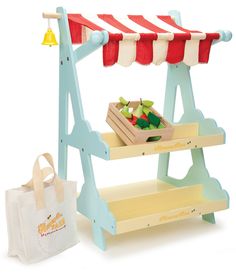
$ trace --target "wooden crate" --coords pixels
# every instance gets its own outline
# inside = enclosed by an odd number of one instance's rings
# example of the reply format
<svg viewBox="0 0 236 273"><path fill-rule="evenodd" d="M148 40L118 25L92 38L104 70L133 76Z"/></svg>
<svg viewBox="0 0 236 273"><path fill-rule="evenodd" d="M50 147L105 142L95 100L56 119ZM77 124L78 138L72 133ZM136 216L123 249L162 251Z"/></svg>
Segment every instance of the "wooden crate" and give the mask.
<svg viewBox="0 0 236 273"><path fill-rule="evenodd" d="M110 103L109 106L106 120L109 125L116 133L125 143L127 145L146 143L150 137L154 137L159 136L160 140L157 141L165 141L171 139L174 130L173 126L158 113L155 109L151 107L150 110L161 119L161 123L165 126L164 128L149 130L142 130L135 127L120 113L120 109L123 107L121 103ZM129 105L130 108L135 108L139 105L140 101L132 101Z"/></svg>

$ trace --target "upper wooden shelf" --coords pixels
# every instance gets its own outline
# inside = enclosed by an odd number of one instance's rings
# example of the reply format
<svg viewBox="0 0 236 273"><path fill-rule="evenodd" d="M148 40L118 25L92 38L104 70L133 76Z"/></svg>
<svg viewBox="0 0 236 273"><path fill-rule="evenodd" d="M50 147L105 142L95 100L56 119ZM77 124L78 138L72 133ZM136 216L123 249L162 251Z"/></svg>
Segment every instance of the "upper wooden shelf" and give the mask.
<svg viewBox="0 0 236 273"><path fill-rule="evenodd" d="M126 158L139 156L146 155L156 154L189 149L193 149L223 144L225 143L225 135L223 134L207 135L199 136L199 127L198 123L192 123L190 124L184 124L174 125L174 133L172 139L167 141L147 142L149 143L134 145L127 145L119 138L117 134L113 133L105 133L101 134L104 141L109 145L110 149L110 160Z"/></svg>

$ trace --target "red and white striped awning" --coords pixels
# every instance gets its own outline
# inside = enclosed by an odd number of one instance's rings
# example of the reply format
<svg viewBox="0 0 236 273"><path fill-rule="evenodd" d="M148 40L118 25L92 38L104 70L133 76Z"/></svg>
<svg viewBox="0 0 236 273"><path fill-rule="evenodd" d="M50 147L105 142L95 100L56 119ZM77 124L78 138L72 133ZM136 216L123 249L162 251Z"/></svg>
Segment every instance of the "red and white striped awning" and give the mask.
<svg viewBox="0 0 236 273"><path fill-rule="evenodd" d="M107 14L100 14L92 17L79 14L69 14L68 17L72 41L72 43L83 43L87 41L92 31L96 30L100 31L104 30L108 31L109 37L108 43L103 46L103 62L105 66L109 66L118 63L124 66L128 66L134 62L146 65L152 63L158 65L165 61L172 64L183 62L190 66L200 63L208 63L212 41L220 38L220 33L207 33L198 31L194 31L186 29L177 25L171 16L149 16L145 17L140 15L130 15L120 18Z"/></svg>

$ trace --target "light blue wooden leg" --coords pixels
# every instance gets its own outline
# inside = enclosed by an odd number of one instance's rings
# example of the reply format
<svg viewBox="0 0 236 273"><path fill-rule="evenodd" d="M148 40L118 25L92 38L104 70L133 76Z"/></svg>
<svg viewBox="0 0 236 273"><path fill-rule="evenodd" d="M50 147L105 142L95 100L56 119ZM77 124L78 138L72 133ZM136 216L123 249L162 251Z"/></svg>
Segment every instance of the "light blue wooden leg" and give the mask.
<svg viewBox="0 0 236 273"><path fill-rule="evenodd" d="M163 153L165 154L161 154L159 155L158 172L158 179L162 180L166 177L168 176L168 172L170 156L170 153Z"/></svg>
<svg viewBox="0 0 236 273"><path fill-rule="evenodd" d="M77 202L78 208L79 211L86 216L91 220L93 233L93 238L95 243L100 249L105 250L106 246L105 238L103 232L103 228L112 234L116 234L115 227L115 220L113 216L110 212L106 202L100 198L100 196L96 186L91 158L91 155L86 154L86 151L80 151L82 165L84 177L84 184L81 190L79 198Z"/></svg>
<svg viewBox="0 0 236 273"><path fill-rule="evenodd" d="M217 223L215 222L215 218L214 213L210 213L208 214L202 215L202 219L205 221L209 222L209 223L213 224Z"/></svg>
<svg viewBox="0 0 236 273"><path fill-rule="evenodd" d="M201 167L202 171L201 169L202 173L205 169L206 170L204 157L203 150L204 149L201 149L191 150L193 163L194 164L200 169ZM202 218L203 220L208 222L214 224L216 223L214 213L210 213L208 214L202 215Z"/></svg>
<svg viewBox="0 0 236 273"><path fill-rule="evenodd" d="M62 85L60 85L59 100L59 135L58 146L59 151L58 156L58 174L62 179L66 179L67 177L67 165L68 151L68 147L65 138L66 133L67 135L68 125L68 93L64 89Z"/></svg>
<svg viewBox="0 0 236 273"><path fill-rule="evenodd" d="M167 83L165 95L164 112L164 117L171 122L173 122L174 118L175 105L176 97L177 86L173 80L172 79L172 74L170 71L171 69L169 65L168 69L167 78ZM159 155L158 174L158 178L161 179L166 176L167 176L168 172L169 164L170 153L164 153L166 154L161 154Z"/></svg>
<svg viewBox="0 0 236 273"><path fill-rule="evenodd" d="M176 99L176 95L177 87L180 86L181 95L184 109L184 113L188 113L188 115L195 110L195 105L189 69L191 69L183 63L176 65L168 65L167 79L165 96L164 109L164 117L168 120L173 123L174 121L174 116ZM168 171L170 155L169 153L165 154L161 154L159 157L158 174L158 179L164 179L164 177L168 175Z"/></svg>
<svg viewBox="0 0 236 273"><path fill-rule="evenodd" d="M62 139L62 142L59 143L59 150L58 167L58 173L59 177L63 179L67 179L67 165L68 149L67 144L64 144Z"/></svg>
<svg viewBox="0 0 236 273"><path fill-rule="evenodd" d="M205 171L206 169L205 162L203 150L202 148L198 148L200 149L195 149L191 150L192 161L195 166L200 169L201 167L202 171Z"/></svg>
<svg viewBox="0 0 236 273"><path fill-rule="evenodd" d="M106 250L106 244L105 237L103 231L101 227L95 223L93 223L92 226L93 234L93 238L96 245L102 250Z"/></svg>

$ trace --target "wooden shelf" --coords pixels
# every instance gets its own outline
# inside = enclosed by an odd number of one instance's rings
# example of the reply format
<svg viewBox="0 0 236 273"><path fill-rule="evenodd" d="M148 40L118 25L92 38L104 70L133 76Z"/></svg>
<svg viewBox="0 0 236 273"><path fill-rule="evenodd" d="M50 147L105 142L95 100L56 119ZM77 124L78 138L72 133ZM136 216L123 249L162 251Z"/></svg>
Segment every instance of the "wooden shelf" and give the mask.
<svg viewBox="0 0 236 273"><path fill-rule="evenodd" d="M198 123L193 123L189 124L174 125L174 133L172 139L167 141L148 142L144 144L132 145L127 145L119 138L117 134L113 133L105 133L101 134L104 141L109 145L110 149L110 160L147 155L176 151L181 150L200 148L204 147L217 145L225 143L225 138L224 134L211 135L203 136L199 136L198 130L199 126Z"/></svg>
<svg viewBox="0 0 236 273"><path fill-rule="evenodd" d="M108 203L109 209L115 218L116 220L116 234L127 232L161 224L187 218L206 214L225 209L228 207L227 200L207 200L203 195L203 185L201 184L185 187L175 187L163 182L159 180L148 181L117 186L100 190L101 197Z"/></svg>

